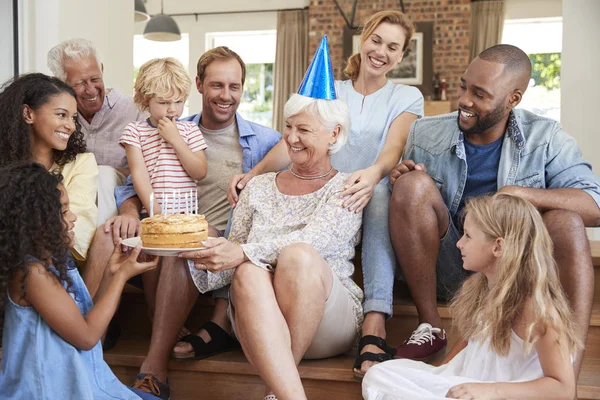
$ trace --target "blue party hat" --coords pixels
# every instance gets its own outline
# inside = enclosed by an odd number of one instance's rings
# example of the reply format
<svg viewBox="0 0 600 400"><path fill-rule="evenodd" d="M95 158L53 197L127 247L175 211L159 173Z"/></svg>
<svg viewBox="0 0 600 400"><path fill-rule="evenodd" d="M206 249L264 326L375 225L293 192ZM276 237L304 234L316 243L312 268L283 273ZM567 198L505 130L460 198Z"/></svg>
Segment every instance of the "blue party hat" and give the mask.
<svg viewBox="0 0 600 400"><path fill-rule="evenodd" d="M319 99L332 100L337 99L334 83L334 79L327 40L327 35L323 36L319 47L308 69L298 90L298 94L308 97Z"/></svg>

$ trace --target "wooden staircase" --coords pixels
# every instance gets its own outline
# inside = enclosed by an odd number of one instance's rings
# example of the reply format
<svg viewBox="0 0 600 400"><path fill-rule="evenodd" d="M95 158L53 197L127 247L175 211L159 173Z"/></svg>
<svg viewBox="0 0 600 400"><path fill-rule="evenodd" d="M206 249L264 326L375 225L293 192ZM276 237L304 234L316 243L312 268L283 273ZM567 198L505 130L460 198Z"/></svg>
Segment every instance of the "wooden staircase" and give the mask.
<svg viewBox="0 0 600 400"><path fill-rule="evenodd" d="M261 399L264 395L264 385L256 371L246 360L241 350L219 355L206 360L182 362L169 361L169 377L172 400L195 399L215 400L236 399ZM142 363L148 348L150 339L150 324L146 316L144 299L140 293L130 291L125 294L119 314L123 332L115 348L105 354L105 359L119 378L126 384L131 384ZM347 400L362 399L360 384L353 379L352 372L355 350L346 354L332 359L304 361L300 364L299 370L309 399ZM595 297L586 346L586 352L578 383L578 395L580 399L600 399L600 242L591 242L595 268ZM389 345L397 345L406 338L417 325L417 311L400 284L394 307L394 317L387 324ZM191 329L197 329L199 325L210 317L212 310L212 298L203 295L197 303L186 325ZM441 303L438 308L448 332L449 350L456 339L448 307Z"/></svg>

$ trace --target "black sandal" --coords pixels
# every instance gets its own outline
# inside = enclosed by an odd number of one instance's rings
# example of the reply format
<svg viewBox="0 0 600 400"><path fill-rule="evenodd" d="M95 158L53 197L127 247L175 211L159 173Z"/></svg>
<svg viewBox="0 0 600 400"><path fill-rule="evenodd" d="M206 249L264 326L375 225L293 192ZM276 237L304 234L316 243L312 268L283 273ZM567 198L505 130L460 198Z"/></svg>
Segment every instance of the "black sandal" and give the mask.
<svg viewBox="0 0 600 400"><path fill-rule="evenodd" d="M200 360L225 352L241 348L239 342L231 336L217 324L211 321L208 321L201 326L200 330L204 329L209 333L211 340L207 343L200 337L195 334L186 335L178 341L181 342L188 342L192 347L192 351L183 353L172 352L172 358L179 361L194 360Z"/></svg>
<svg viewBox="0 0 600 400"><path fill-rule="evenodd" d="M366 335L361 338L358 345L357 355L353 369L353 376L355 380L361 381L363 378L365 373L361 372L361 366L364 361L373 361L381 363L392 359L395 353L395 349L387 345L386 341L380 337L372 335ZM385 352L383 353L378 353L366 352L361 354L362 349L367 345L374 345Z"/></svg>

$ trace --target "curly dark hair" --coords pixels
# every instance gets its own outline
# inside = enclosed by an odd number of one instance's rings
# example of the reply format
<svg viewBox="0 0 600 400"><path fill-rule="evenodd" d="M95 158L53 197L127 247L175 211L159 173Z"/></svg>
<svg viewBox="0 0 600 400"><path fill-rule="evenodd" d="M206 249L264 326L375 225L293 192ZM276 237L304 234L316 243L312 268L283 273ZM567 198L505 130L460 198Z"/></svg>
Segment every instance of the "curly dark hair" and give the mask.
<svg viewBox="0 0 600 400"><path fill-rule="evenodd" d="M70 86L56 78L39 73L31 73L22 75L5 83L0 90L0 133L0 167L15 161L31 161L30 136L30 127L23 119L23 106L27 105L35 111L48 102L51 97L63 93L68 93L76 99L76 93ZM86 151L85 141L79 122L75 121L76 128L69 139L66 149L62 151L54 150L54 160L58 165L62 166L74 160L76 155Z"/></svg>
<svg viewBox="0 0 600 400"><path fill-rule="evenodd" d="M67 275L68 264L70 260L68 248L69 240L65 227L60 200L61 193L58 186L62 181L61 174L49 173L41 164L30 162L17 162L0 169L0 315L0 321L3 314L7 284L18 270L23 270L25 274L21 284L23 291L27 274L26 266L31 256L45 263L51 257L53 267L58 270L60 281L66 282L68 287L72 284Z"/></svg>

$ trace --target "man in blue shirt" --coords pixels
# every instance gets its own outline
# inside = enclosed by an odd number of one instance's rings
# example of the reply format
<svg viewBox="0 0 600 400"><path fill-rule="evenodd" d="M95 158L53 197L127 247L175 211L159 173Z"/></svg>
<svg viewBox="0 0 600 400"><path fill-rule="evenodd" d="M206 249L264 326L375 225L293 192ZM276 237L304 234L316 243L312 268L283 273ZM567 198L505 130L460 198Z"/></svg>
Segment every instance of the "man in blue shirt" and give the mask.
<svg viewBox="0 0 600 400"><path fill-rule="evenodd" d="M449 300L468 275L462 268L461 254L456 245L462 233L461 211L467 198L487 193L504 192L520 195L538 208L553 240L562 283L575 313L578 332L584 340L590 319L594 288L594 274L589 245L584 227L600 225L600 186L588 163L582 160L581 153L574 139L565 133L558 122L516 108L529 84L531 66L528 56L518 48L508 45L496 45L482 52L469 66L461 79L457 113L417 120L411 128L403 161L389 174L394 193L390 205L390 233L398 261L418 311L420 324L411 337L395 350L398 357L424 359L445 348L446 340L435 298ZM574 367L577 376L582 361L583 349L576 354Z"/></svg>
<svg viewBox="0 0 600 400"><path fill-rule="evenodd" d="M282 136L274 130L245 120L236 112L242 96L246 70L243 61L236 53L226 47L218 47L203 54L198 62L196 85L202 96L202 112L186 119L198 124L208 146L206 153L208 168L207 176L199 183L199 213L204 214L210 225L209 236L223 236L231 208L226 198L228 185L231 175L245 173L255 166ZM165 399L169 398L169 389L166 383L167 363L179 332L199 294L191 278L187 265L163 265L159 276L144 279L144 286L153 320L152 338L149 353L141 368L134 387ZM183 351L177 352L178 358L202 358L240 346L231 336L231 327L226 314L228 303L226 289L216 293L215 310L212 320L204 325L198 335L187 335ZM114 191L122 214L106 223L106 236L115 239L136 236L139 230L139 211L141 205L129 178L128 184ZM174 261L181 264L185 260Z"/></svg>

